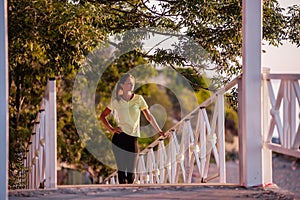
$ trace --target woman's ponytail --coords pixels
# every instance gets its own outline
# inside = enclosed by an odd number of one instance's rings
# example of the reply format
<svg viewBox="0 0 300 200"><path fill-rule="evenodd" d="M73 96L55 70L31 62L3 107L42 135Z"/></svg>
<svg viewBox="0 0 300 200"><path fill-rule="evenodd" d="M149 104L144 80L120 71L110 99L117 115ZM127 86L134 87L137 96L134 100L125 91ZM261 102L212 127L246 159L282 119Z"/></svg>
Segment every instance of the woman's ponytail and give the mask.
<svg viewBox="0 0 300 200"><path fill-rule="evenodd" d="M122 89L119 81L116 88L116 98L118 102L120 100L120 96L121 94L120 93Z"/></svg>

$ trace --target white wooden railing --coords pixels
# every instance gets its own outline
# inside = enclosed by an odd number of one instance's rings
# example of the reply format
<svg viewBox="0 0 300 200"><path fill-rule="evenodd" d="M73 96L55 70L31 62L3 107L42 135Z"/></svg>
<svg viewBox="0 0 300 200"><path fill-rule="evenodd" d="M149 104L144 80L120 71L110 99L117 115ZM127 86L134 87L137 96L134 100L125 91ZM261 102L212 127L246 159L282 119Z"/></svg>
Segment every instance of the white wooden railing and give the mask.
<svg viewBox="0 0 300 200"><path fill-rule="evenodd" d="M192 176L196 169L200 175L200 182L206 182L219 177L219 183L226 183L225 152L225 134L224 98L224 94L232 88L237 85L241 77L240 75L224 87L215 92L212 96L205 101L180 121L167 131L171 137L167 138L160 137L139 153L135 176L135 182L142 184L167 183L193 183ZM218 168L218 174L208 174L211 161L211 155L213 155L214 160ZM113 184L117 183L117 173L115 172L103 181L107 184ZM209 107L212 112L212 117L209 117L207 110Z"/></svg>
<svg viewBox="0 0 300 200"><path fill-rule="evenodd" d="M56 120L56 83L55 79L49 79L47 85L44 96L41 102L39 112L36 118L31 136L27 146L26 155L24 161L24 167L30 171L27 173L26 184L26 189L49 188L56 188L57 184L57 178L56 171L57 167L56 144Z"/></svg>
<svg viewBox="0 0 300 200"><path fill-rule="evenodd" d="M167 183L193 183L192 176L195 171L200 175L200 182L207 182L218 177L220 183L226 183L226 174L224 122L224 94L238 84L238 88L242 89L241 75L219 90L166 132L170 134L169 138L159 138L152 143L146 148L141 151L138 157L135 178L136 183L144 184ZM262 77L262 115L263 148L283 154L300 158L300 153L299 149L300 143L300 88L299 86L300 74L271 74L265 71ZM56 103L55 80L49 80L44 98L41 103L40 111L36 119L34 127L28 147L28 151L23 165L29 169L27 187L29 189L35 189L40 187L55 188L57 183L56 170ZM209 169L211 162L211 154L218 168L218 174L209 174ZM103 181L108 184L117 184L117 173L115 172ZM276 137L280 138L278 143L271 142Z"/></svg>
<svg viewBox="0 0 300 200"><path fill-rule="evenodd" d="M264 147L276 152L287 155L300 158L300 125L299 121L300 117L300 88L299 86L300 74L270 74L267 69L263 74L263 108L264 112L263 119ZM272 138L278 138L280 141L272 143ZM275 88L278 87L278 90Z"/></svg>

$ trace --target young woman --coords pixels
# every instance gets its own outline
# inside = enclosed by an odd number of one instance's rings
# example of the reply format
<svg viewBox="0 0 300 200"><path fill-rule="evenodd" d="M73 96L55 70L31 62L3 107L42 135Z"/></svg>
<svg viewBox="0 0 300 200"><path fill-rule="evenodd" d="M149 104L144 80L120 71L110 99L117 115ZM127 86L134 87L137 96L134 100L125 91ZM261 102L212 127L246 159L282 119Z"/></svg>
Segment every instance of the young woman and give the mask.
<svg viewBox="0 0 300 200"><path fill-rule="evenodd" d="M125 74L121 78L117 84L116 91L116 97L111 102L104 110L101 115L100 119L110 132L114 133L112 140L113 145L112 146L118 169L118 180L120 184L129 183L127 184L133 183L134 179L134 172L136 156L138 152L138 147L137 138L140 137L140 116L141 110L145 116L145 117L160 135L165 136L164 134L158 125L155 119L148 109L148 106L144 99L141 95L134 94L133 91L135 84L135 80L133 76L129 74ZM116 112L118 120L118 127L113 127L108 121L106 117L113 111Z"/></svg>

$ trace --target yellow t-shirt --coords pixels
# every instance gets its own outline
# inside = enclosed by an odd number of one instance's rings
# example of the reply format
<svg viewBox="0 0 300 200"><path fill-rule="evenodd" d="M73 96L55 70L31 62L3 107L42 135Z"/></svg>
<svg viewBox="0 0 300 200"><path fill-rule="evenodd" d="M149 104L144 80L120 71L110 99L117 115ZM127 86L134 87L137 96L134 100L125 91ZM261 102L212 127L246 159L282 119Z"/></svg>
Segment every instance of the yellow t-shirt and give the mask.
<svg viewBox="0 0 300 200"><path fill-rule="evenodd" d="M122 130L124 132L129 135L136 137L140 137L140 116L141 110L147 109L148 107L147 103L141 95L134 94L133 98L129 101L128 102L121 98L119 101L115 99L111 102L109 106L107 106L109 109L115 112L117 121L118 121L118 125Z"/></svg>

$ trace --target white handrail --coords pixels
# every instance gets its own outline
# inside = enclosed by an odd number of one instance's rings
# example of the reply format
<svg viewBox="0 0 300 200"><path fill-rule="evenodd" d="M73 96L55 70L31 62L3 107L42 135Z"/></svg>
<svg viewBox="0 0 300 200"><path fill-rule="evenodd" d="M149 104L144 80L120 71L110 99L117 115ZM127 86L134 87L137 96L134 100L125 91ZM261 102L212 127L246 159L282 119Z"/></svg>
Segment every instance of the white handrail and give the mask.
<svg viewBox="0 0 300 200"><path fill-rule="evenodd" d="M57 188L57 167L56 144L56 127L57 122L56 117L56 83L55 79L49 79L47 85L45 93L40 105L39 113L37 115L34 125L33 129L26 151L26 155L24 161L24 165L25 169L28 169L26 189L49 188Z"/></svg>
<svg viewBox="0 0 300 200"><path fill-rule="evenodd" d="M263 117L264 135L264 147L276 152L291 156L300 158L300 125L299 120L300 114L299 110L300 106L300 88L299 86L300 74L271 74L267 71L262 75L263 83L263 90L265 98L263 104L265 112ZM271 139L276 137L280 140L276 143L273 143ZM276 96L274 88L279 84L279 88Z"/></svg>
<svg viewBox="0 0 300 200"><path fill-rule="evenodd" d="M225 155L224 110L224 93L236 85L241 76L238 76L223 88L218 90L209 98L166 132L170 132L170 140L168 145L165 144L162 136L153 142L146 148L142 150L138 159L136 181L138 183L148 183L148 178L150 183L155 183L155 179L157 183L180 183L178 182L191 183L192 181L192 175L194 168L194 163L196 159L197 168L201 177L201 181L204 182L220 176L220 183L226 183ZM212 152L219 170L218 174L208 177L208 172L210 161L210 156ZM215 103L215 107L212 120L210 121L205 108L214 103ZM157 161L153 162L151 158L145 159L145 156L152 156L152 153L157 146L156 157ZM179 135L181 139L180 145L176 135ZM191 123L195 121L196 125Z"/></svg>

